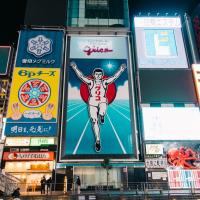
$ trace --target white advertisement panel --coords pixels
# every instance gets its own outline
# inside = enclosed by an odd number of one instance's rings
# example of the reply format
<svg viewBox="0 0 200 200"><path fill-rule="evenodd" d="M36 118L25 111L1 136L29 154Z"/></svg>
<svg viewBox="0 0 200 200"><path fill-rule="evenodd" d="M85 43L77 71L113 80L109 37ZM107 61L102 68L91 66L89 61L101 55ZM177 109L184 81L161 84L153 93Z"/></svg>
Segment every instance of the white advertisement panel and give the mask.
<svg viewBox="0 0 200 200"><path fill-rule="evenodd" d="M163 153L163 145L161 144L146 144L146 154L149 155L162 155Z"/></svg>
<svg viewBox="0 0 200 200"><path fill-rule="evenodd" d="M29 146L30 144L30 137L7 137L6 139L5 146Z"/></svg>
<svg viewBox="0 0 200 200"><path fill-rule="evenodd" d="M142 110L143 119L144 135L145 140L200 140L200 112L198 107L143 107Z"/></svg>

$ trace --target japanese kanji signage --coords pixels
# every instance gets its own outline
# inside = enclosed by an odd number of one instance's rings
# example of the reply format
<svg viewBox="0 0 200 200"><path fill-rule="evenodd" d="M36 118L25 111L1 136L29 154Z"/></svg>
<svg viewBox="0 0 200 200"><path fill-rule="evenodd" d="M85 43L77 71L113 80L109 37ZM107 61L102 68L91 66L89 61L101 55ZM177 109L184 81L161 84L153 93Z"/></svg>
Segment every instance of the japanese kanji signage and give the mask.
<svg viewBox="0 0 200 200"><path fill-rule="evenodd" d="M50 68L48 67L54 68L58 68L62 65L63 37L63 32L61 31L50 31L26 30L20 32L20 35L18 48L16 66L19 67L33 67Z"/></svg>
<svg viewBox="0 0 200 200"><path fill-rule="evenodd" d="M57 132L57 114L59 99L60 70L62 63L62 45L63 33L60 31L22 31L20 34L16 64L13 74L13 79L10 96L7 114L7 121L5 133L8 136L55 136Z"/></svg>

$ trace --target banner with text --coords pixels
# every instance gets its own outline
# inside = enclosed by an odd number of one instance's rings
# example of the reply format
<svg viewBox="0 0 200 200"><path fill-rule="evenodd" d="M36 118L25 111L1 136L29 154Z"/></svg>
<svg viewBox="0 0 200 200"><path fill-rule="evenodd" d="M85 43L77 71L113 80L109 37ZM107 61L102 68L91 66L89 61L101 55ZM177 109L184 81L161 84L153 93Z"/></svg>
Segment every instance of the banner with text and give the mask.
<svg viewBox="0 0 200 200"><path fill-rule="evenodd" d="M7 122L5 132L5 136L55 136L57 133L57 119L59 99L60 69L62 65L62 59L63 47L62 49L63 32L59 31L21 31L20 36L17 57L16 65L14 70L7 114ZM38 61L42 60L42 62Z"/></svg>

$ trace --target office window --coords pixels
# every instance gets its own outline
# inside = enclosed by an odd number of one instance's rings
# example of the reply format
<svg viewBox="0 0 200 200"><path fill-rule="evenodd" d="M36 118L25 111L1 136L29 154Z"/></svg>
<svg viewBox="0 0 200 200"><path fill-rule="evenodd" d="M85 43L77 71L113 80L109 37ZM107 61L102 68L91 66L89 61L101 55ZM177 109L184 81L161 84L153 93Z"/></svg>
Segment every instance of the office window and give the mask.
<svg viewBox="0 0 200 200"><path fill-rule="evenodd" d="M109 8L108 5L108 0L86 0L85 3L85 17L88 18L109 18L108 15Z"/></svg>

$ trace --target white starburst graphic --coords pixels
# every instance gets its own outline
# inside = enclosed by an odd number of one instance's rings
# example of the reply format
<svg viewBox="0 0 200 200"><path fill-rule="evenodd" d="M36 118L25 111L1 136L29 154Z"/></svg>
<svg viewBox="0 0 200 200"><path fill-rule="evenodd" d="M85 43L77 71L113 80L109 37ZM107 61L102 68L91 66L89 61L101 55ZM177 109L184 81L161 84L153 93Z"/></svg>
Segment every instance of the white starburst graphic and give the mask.
<svg viewBox="0 0 200 200"><path fill-rule="evenodd" d="M50 54L52 51L52 42L53 44L52 40L47 38L43 35L39 35L35 37L28 40L28 44L27 51L37 57L41 57L47 54Z"/></svg>

